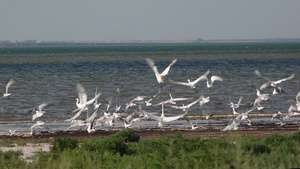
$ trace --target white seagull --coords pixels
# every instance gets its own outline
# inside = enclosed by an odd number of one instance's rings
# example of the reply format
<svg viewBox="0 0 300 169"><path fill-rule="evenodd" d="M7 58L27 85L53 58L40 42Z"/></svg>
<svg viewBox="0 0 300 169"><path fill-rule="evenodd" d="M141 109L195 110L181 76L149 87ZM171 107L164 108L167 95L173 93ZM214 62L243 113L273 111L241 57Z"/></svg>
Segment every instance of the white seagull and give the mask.
<svg viewBox="0 0 300 169"><path fill-rule="evenodd" d="M162 104L162 109L161 116L156 116L152 114L148 113L144 111L142 111L146 114L145 115L154 120L158 121L158 125L159 127L163 127L164 122L169 122L177 120L185 116L185 114L186 116L188 112L187 110L184 114L176 116L168 117L165 116L164 111L164 104Z"/></svg>
<svg viewBox="0 0 300 169"><path fill-rule="evenodd" d="M193 89L194 89L197 94L198 92L198 91L195 86L199 81L203 80L207 80L207 75L211 72L208 70L205 74L199 77L193 81L190 81L190 79L187 79L187 82L178 82L171 79L169 79L170 82L176 84L187 86L188 86Z"/></svg>
<svg viewBox="0 0 300 169"><path fill-rule="evenodd" d="M98 91L98 85L95 92L95 97L94 106L94 110L99 109L99 108L101 105L101 103L98 103L98 99L100 96L98 98L97 94L98 95L97 89ZM99 93L100 95L102 94L100 93Z"/></svg>
<svg viewBox="0 0 300 169"><path fill-rule="evenodd" d="M174 65L177 61L177 59L173 60L165 70L161 73L159 73L156 66L155 67L155 63L152 59L146 58L146 61L149 66L153 71L155 74L156 79L160 86L160 93L162 93L162 83L164 82L163 80L163 76L164 78L167 74L168 75L170 69L172 65Z"/></svg>
<svg viewBox="0 0 300 169"><path fill-rule="evenodd" d="M222 82L223 80L224 79L218 76L214 76L216 75L211 76L210 81L209 78L207 76L210 72L210 70L206 70L208 71L203 75L203 79L205 79L206 80L207 88L211 90L211 89L213 86L215 82L215 81L219 81Z"/></svg>
<svg viewBox="0 0 300 169"><path fill-rule="evenodd" d="M30 127L30 135L33 135L35 129L38 128L42 128L42 125L46 124L42 121L38 121Z"/></svg>
<svg viewBox="0 0 300 169"><path fill-rule="evenodd" d="M273 95L278 95L276 94L284 93L282 89L279 87L277 85L285 81L290 80L294 78L294 74L293 73L290 77L275 81L271 81L271 80L261 75L261 73L257 70L255 70L255 74L260 77L268 81L269 82L264 83L260 88L260 90L263 90L270 86L274 88L273 93Z"/></svg>
<svg viewBox="0 0 300 169"><path fill-rule="evenodd" d="M198 99L191 103L187 105L177 106L175 106L171 105L170 107L183 110L184 111L186 111L186 109L190 109L189 108L203 99L203 96L200 96Z"/></svg>
<svg viewBox="0 0 300 169"><path fill-rule="evenodd" d="M86 92L84 88L81 84L77 84L76 86L79 98L80 99L76 98L77 103L76 101L77 110L76 108L73 112L80 110L86 111L88 110L88 106L93 103L94 103L94 101L100 97L101 93L99 93L92 99L88 101L87 100L87 96Z"/></svg>
<svg viewBox="0 0 300 169"><path fill-rule="evenodd" d="M236 109L240 107L238 106L240 106L243 99L243 98L244 97L240 96L238 103L233 103L231 100L231 96L230 99L230 107Z"/></svg>
<svg viewBox="0 0 300 169"><path fill-rule="evenodd" d="M298 92L296 96L296 103L297 111L300 111L300 99L299 101L300 96L300 92Z"/></svg>
<svg viewBox="0 0 300 169"><path fill-rule="evenodd" d="M37 118L41 117L42 116L47 112L43 111L43 108L47 106L49 104L45 103L42 103L44 104L40 104L38 107L38 110L36 110L34 115L32 117L32 121L33 121Z"/></svg>
<svg viewBox="0 0 300 169"><path fill-rule="evenodd" d="M280 120L280 124L281 126L285 125L285 118L281 112L279 111L276 113L274 113L271 119L272 122L275 117L277 119Z"/></svg>
<svg viewBox="0 0 300 169"><path fill-rule="evenodd" d="M9 79L11 80L7 83L6 87L6 91L7 92L3 93L3 97L7 98L7 97L11 95L12 94L8 92L9 87L16 82L12 79Z"/></svg>
<svg viewBox="0 0 300 169"><path fill-rule="evenodd" d="M14 130L10 129L9 128L8 134L9 132L9 136L13 136L15 133L17 129Z"/></svg>
<svg viewBox="0 0 300 169"><path fill-rule="evenodd" d="M227 125L224 129L220 130L223 131L234 130L238 130L240 123L239 123L235 121L237 120L233 119L232 123Z"/></svg>
<svg viewBox="0 0 300 169"><path fill-rule="evenodd" d="M300 112L296 112L298 111L297 107L296 107L292 105L291 105L288 110L288 113L285 117L285 119L287 119L293 116L299 116L300 114Z"/></svg>

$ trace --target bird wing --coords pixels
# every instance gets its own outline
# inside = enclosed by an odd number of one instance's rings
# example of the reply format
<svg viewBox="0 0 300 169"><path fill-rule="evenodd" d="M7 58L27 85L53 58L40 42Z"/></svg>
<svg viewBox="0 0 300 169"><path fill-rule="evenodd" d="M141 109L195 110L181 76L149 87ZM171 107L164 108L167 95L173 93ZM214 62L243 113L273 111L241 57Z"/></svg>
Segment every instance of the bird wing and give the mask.
<svg viewBox="0 0 300 169"><path fill-rule="evenodd" d="M169 79L169 82L176 84L184 85L187 86L191 86L189 83L185 82L180 82Z"/></svg>
<svg viewBox="0 0 300 169"><path fill-rule="evenodd" d="M275 81L272 83L278 84L284 81L290 80L294 78L294 74L293 73L290 77L286 78L276 81Z"/></svg>
<svg viewBox="0 0 300 169"><path fill-rule="evenodd" d="M97 116L98 116L97 111L99 110L96 110L90 117L86 119L86 122L91 123L92 123Z"/></svg>
<svg viewBox="0 0 300 169"><path fill-rule="evenodd" d="M169 71L171 66L175 64L177 61L177 59L176 59L172 61L169 65L160 75L162 76L166 76L167 75Z"/></svg>
<svg viewBox="0 0 300 169"><path fill-rule="evenodd" d="M159 116L154 115L146 112L144 110L144 114L145 114L150 118L157 121L161 121L161 117Z"/></svg>
<svg viewBox="0 0 300 169"><path fill-rule="evenodd" d="M146 61L151 69L152 69L155 74L156 80L157 78L158 83L163 83L163 80L157 69L157 68L154 63L154 61L148 58L146 58Z"/></svg>
<svg viewBox="0 0 300 169"><path fill-rule="evenodd" d="M15 83L15 81L13 79L9 79L11 80L7 83L6 88L6 93L8 93L8 89L11 85Z"/></svg>
<svg viewBox="0 0 300 169"><path fill-rule="evenodd" d="M257 70L255 70L255 74L260 77L270 82L272 82L272 81L265 77L261 75L261 73Z"/></svg>
<svg viewBox="0 0 300 169"><path fill-rule="evenodd" d="M223 78L222 78L218 76L214 76L216 75L212 76L211 77L211 82L214 83L214 81L223 81Z"/></svg>
<svg viewBox="0 0 300 169"><path fill-rule="evenodd" d="M81 104L85 104L87 101L87 95L85 89L81 84L77 84L76 86L77 90L80 103Z"/></svg>
<svg viewBox="0 0 300 169"><path fill-rule="evenodd" d="M296 96L296 102L299 103L300 92L298 92Z"/></svg>
<svg viewBox="0 0 300 169"><path fill-rule="evenodd" d="M101 95L103 93L98 93L95 97L87 102L86 101L86 105L90 105L91 104L96 100L98 100L98 99Z"/></svg>
<svg viewBox="0 0 300 169"><path fill-rule="evenodd" d="M189 108L198 102L203 99L203 96L200 96L198 99L191 103L186 106L186 108Z"/></svg>
<svg viewBox="0 0 300 169"><path fill-rule="evenodd" d="M40 112L41 112L43 108L47 106L49 104L46 103L44 103L38 106L39 113Z"/></svg>
<svg viewBox="0 0 300 169"><path fill-rule="evenodd" d="M81 115L82 111L83 110L81 110L77 112L76 115L69 119L65 120L66 121L70 121L74 120Z"/></svg>
<svg viewBox="0 0 300 169"><path fill-rule="evenodd" d="M183 115L179 115L179 116L168 117L164 117L163 121L165 122L169 122L173 121L178 120L178 119L183 117Z"/></svg>
<svg viewBox="0 0 300 169"><path fill-rule="evenodd" d="M241 95L237 104L239 106L241 103L243 99L243 97Z"/></svg>
<svg viewBox="0 0 300 169"><path fill-rule="evenodd" d="M181 115L169 117L164 117L163 120L165 122L169 122L177 120L180 118L181 118L188 114L188 111L185 111L185 113Z"/></svg>
<svg viewBox="0 0 300 169"><path fill-rule="evenodd" d="M291 105L288 110L288 113L291 113L298 110L297 109L295 106Z"/></svg>
<svg viewBox="0 0 300 169"><path fill-rule="evenodd" d="M149 66L154 72L155 74L159 74L156 66L155 67L155 63L152 59L146 58L146 61Z"/></svg>
<svg viewBox="0 0 300 169"><path fill-rule="evenodd" d="M267 82L263 84L260 88L261 91L269 87L271 84L270 82Z"/></svg>
<svg viewBox="0 0 300 169"><path fill-rule="evenodd" d="M205 74L199 77L190 83L192 83L194 85L198 83L199 81L203 80L207 80L207 76Z"/></svg>

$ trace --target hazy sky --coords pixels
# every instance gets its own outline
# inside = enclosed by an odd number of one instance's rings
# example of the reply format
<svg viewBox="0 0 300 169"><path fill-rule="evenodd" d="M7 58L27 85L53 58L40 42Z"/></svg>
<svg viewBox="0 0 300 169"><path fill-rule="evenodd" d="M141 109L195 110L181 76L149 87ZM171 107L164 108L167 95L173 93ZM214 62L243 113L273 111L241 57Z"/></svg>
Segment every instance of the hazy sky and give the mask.
<svg viewBox="0 0 300 169"><path fill-rule="evenodd" d="M31 39L51 41L57 40L62 41L80 41L84 40L89 41L150 40L193 40L200 38L207 40L212 39L235 39L290 38L300 38L300 0L0 0L0 40L22 41Z"/></svg>

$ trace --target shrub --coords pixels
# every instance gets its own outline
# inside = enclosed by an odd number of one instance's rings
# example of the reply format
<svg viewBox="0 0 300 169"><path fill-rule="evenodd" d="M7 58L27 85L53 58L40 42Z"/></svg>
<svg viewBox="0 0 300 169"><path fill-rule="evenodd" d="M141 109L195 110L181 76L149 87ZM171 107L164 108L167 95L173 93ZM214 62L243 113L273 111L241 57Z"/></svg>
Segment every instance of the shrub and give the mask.
<svg viewBox="0 0 300 169"><path fill-rule="evenodd" d="M291 139L300 143L300 131L297 132L290 136Z"/></svg>
<svg viewBox="0 0 300 169"><path fill-rule="evenodd" d="M271 148L270 148L263 143L264 142L257 142L249 143L250 142L242 144L242 149L244 149L244 151L249 152L251 152L251 154L255 154L255 155L267 153L268 154L272 153L271 152Z"/></svg>
<svg viewBox="0 0 300 169"><path fill-rule="evenodd" d="M25 163L24 161L20 159L20 157L23 153L20 151L10 151L4 152L0 151L0 168L20 168L20 166L24 166L26 165L26 161Z"/></svg>
<svg viewBox="0 0 300 169"><path fill-rule="evenodd" d="M119 138L123 138L125 142L138 142L140 140L140 136L132 129L128 129L121 131L117 132L114 136Z"/></svg>
<svg viewBox="0 0 300 169"><path fill-rule="evenodd" d="M7 147L14 147L15 146L13 141L9 140L5 140L0 142L0 146Z"/></svg>
<svg viewBox="0 0 300 169"><path fill-rule="evenodd" d="M287 137L283 135L280 135L276 133L272 135L267 137L267 138L264 139L264 142L268 145L274 146L278 146L283 142L287 140Z"/></svg>
<svg viewBox="0 0 300 169"><path fill-rule="evenodd" d="M54 142L53 143L53 147L52 145L51 151L62 151L66 149L70 149L70 150L74 149L79 146L77 145L79 144L78 140L67 137L65 138L55 138Z"/></svg>

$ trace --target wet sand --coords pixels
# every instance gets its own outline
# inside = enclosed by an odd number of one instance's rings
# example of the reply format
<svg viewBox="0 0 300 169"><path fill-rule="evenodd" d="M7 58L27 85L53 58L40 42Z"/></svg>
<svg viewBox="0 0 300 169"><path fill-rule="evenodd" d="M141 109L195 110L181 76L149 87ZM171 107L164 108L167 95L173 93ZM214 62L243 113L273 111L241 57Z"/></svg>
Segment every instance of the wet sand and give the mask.
<svg viewBox="0 0 300 169"><path fill-rule="evenodd" d="M281 126L275 123L254 123L250 126L246 125L241 125L238 130L224 131L220 131L227 126L226 125L220 124L215 124L203 125L195 130L191 130L190 127L166 127L162 128L154 127L135 127L133 128L140 136L142 140L147 139L157 139L162 137L180 132L183 136L188 137L216 138L223 137L231 137L244 135L251 136L259 138L264 138L275 133L280 134L287 135L291 135L299 131L300 131L300 124L295 123L291 123ZM43 131L39 132L32 136L26 133L19 133L12 136L2 133L0 136L0 140L9 140L16 141L22 139L29 142L42 140L46 139L51 140L55 138L70 137L76 139L88 139L108 136L114 134L119 131L125 129L121 127L117 127L110 130L97 130L93 133L88 133L83 130L59 131Z"/></svg>

